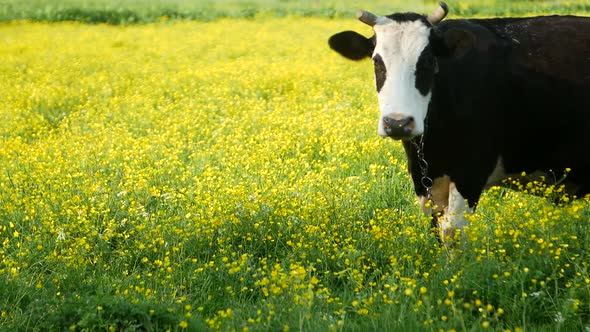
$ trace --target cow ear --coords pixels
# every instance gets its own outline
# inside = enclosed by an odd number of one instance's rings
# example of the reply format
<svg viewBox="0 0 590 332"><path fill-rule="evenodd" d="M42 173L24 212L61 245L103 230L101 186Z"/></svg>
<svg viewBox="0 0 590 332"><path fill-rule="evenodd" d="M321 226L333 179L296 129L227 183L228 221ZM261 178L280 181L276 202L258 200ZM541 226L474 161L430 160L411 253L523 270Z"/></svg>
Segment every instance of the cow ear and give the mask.
<svg viewBox="0 0 590 332"><path fill-rule="evenodd" d="M434 45L434 52L436 56L447 57L453 57L458 58L464 55L475 46L477 38L473 33L464 29L454 28L437 35Z"/></svg>
<svg viewBox="0 0 590 332"><path fill-rule="evenodd" d="M328 42L330 47L335 51L347 58L353 60L361 60L372 55L374 45L371 38L367 38L357 32L351 31L343 31L330 37Z"/></svg>

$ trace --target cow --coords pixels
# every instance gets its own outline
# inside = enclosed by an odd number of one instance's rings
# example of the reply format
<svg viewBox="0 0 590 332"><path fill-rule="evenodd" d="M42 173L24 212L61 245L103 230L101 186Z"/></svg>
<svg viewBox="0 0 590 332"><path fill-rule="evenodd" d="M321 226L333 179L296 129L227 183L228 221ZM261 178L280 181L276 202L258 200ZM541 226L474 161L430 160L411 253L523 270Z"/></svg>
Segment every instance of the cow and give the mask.
<svg viewBox="0 0 590 332"><path fill-rule="evenodd" d="M590 131L590 18L571 16L544 16L520 18L461 19L443 20L450 10L443 1L432 14L400 13L380 17L364 10L357 13L357 19L373 28L374 34L370 39L354 31L344 31L329 37L329 47L350 60L373 59L377 96L380 113L377 130L379 135L401 141L407 157L408 168L418 200L424 212L431 217L437 237L446 245L454 245L468 223L466 214L473 212L483 191L491 186L506 184L505 179L559 181L568 195L580 197L590 193Z"/></svg>

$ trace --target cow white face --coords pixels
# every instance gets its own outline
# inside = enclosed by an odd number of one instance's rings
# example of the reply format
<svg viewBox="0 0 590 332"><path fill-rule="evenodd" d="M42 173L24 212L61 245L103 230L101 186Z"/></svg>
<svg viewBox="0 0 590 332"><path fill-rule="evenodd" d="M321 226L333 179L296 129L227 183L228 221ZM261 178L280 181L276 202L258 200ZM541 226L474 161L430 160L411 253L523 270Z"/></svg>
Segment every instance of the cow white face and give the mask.
<svg viewBox="0 0 590 332"><path fill-rule="evenodd" d="M374 63L376 84L380 113L378 128L379 135L396 139L410 139L425 132L425 122L432 93L434 77L438 69L433 49L433 40L436 36L432 28L448 14L448 6L442 1L439 7L431 14L427 16L411 13L377 16L364 10L356 14L359 20L373 27L375 34L372 38L367 38L353 31L346 31L333 35L329 40L330 47L345 57L354 60L360 60L370 56Z"/></svg>
<svg viewBox="0 0 590 332"><path fill-rule="evenodd" d="M399 21L383 17L373 26L376 37L376 44L372 56L375 68L375 77L380 113L378 125L378 134L384 137L392 137L396 139L409 138L420 135L425 131L425 120L431 98L431 93L436 64L429 42L430 33L432 28L425 20L415 20Z"/></svg>

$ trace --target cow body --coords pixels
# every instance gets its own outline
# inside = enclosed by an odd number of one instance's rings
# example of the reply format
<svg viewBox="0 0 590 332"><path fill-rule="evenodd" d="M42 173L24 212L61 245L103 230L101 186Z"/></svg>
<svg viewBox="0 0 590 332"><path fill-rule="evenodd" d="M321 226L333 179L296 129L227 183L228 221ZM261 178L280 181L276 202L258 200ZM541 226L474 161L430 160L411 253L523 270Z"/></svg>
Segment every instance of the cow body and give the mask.
<svg viewBox="0 0 590 332"><path fill-rule="evenodd" d="M511 18L447 20L429 27L428 43L415 61L415 89L428 100L426 113L423 117L419 110L404 111L405 104L394 104L404 96L386 91L393 99L378 95L382 115L379 125L379 134L402 140L416 193L426 213L440 216L438 224L443 239L450 238L467 224L463 214L474 209L483 190L491 185L502 185L508 176L522 181L537 180L540 175L548 182L560 180L570 168L564 183L568 193L579 197L590 193L590 57L590 18L567 16L544 16L528 18ZM387 40L380 40L381 23L377 20L374 28L377 34L366 43L375 62L378 94L380 82L378 70L386 71L393 60L381 61L382 54L388 50ZM432 71L422 68L419 62L428 56L427 52L432 52ZM404 26L394 20L399 14L387 16L391 31ZM387 80L392 79L392 90L401 88L393 83L397 77L405 74L389 75L381 86L387 89ZM425 16L414 19L404 13L407 20L429 26ZM341 53L342 42L334 37L330 46ZM418 148L423 155L423 161L419 159ZM429 195L434 204L426 204ZM441 8L448 11L443 2Z"/></svg>
<svg viewBox="0 0 590 332"><path fill-rule="evenodd" d="M460 58L439 59L439 72L436 76L427 118L424 139L424 153L429 165L429 176L434 179L447 175L456 183L459 191L472 207L476 204L482 191L486 186L500 184L502 179L511 174L542 172L559 179L566 168L573 169L567 177L571 193L580 196L590 193L590 154L586 152L590 144L590 19L573 17L538 17L518 19L461 20L444 21L438 27L443 31L460 26L486 38ZM415 149L409 141L403 141L418 196L425 195L424 188L420 184L420 174Z"/></svg>

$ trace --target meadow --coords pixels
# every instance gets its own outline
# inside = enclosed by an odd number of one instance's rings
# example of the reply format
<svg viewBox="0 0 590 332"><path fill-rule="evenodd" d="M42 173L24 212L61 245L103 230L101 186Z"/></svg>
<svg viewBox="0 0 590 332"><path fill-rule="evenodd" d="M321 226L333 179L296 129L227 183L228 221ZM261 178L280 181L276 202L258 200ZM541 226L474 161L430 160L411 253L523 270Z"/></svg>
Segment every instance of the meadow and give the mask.
<svg viewBox="0 0 590 332"><path fill-rule="evenodd" d="M352 18L358 9L368 9L375 13L388 14L393 12L408 11L429 13L438 4L439 0L404 1L400 0L362 0L358 1L344 0L222 0L201 0L195 1L173 0L136 0L130 1L112 0L0 0L0 21L19 19L54 22L72 20L89 23L129 24L154 22L164 19L210 21L222 18L251 18L263 16L280 17L290 16L307 17ZM560 1L551 0L447 0L454 14L462 16L494 16L549 14L582 14L590 12L590 2L586 0Z"/></svg>
<svg viewBox="0 0 590 332"><path fill-rule="evenodd" d="M253 17L217 17L200 20L172 20L161 15L150 24L107 25L14 16L0 26L0 326L1 331L447 331L569 331L590 329L589 199L574 200L563 206L553 205L554 187L524 188L544 192L544 198L494 187L484 195L467 234L468 241L450 254L436 242L414 198L401 144L376 136L377 109L371 63L346 61L327 48L327 39L332 33L351 28L369 35L370 29L354 19L300 14L285 1L285 16L256 10ZM568 1L565 5L587 8L585 2ZM138 9L150 12L146 2L137 2ZM20 2L3 0L17 8ZM125 6L119 13L136 11Z"/></svg>

